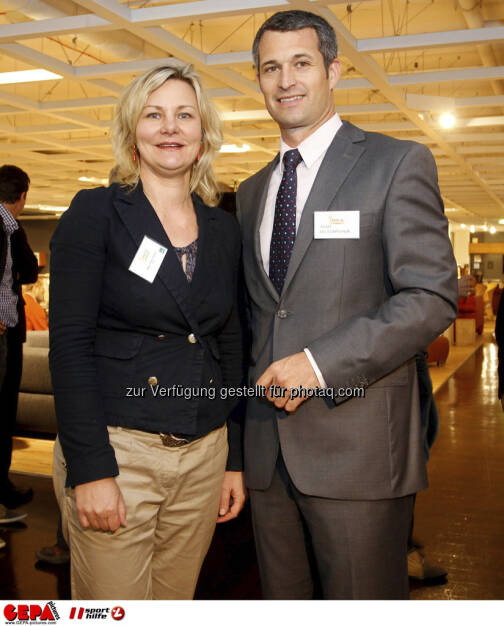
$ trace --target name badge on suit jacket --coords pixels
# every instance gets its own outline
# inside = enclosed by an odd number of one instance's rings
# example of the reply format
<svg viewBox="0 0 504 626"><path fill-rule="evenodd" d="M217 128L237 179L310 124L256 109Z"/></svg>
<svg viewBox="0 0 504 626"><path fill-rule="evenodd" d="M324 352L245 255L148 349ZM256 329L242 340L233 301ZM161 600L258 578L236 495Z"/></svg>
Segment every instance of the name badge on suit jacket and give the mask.
<svg viewBox="0 0 504 626"><path fill-rule="evenodd" d="M145 235L141 243L129 268L130 271L151 283L153 282L164 258L167 252L167 248L149 238Z"/></svg>
<svg viewBox="0 0 504 626"><path fill-rule="evenodd" d="M314 238L317 239L360 239L360 211L314 211Z"/></svg>

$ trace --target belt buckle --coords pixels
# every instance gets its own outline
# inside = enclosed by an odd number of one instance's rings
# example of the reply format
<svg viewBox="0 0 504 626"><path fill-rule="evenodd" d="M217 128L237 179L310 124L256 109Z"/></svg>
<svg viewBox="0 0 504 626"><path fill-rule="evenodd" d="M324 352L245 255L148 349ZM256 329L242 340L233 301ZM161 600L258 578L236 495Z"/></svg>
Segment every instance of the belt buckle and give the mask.
<svg viewBox="0 0 504 626"><path fill-rule="evenodd" d="M170 433L159 433L161 440L163 445L167 447L180 447L189 443L188 439L177 437Z"/></svg>

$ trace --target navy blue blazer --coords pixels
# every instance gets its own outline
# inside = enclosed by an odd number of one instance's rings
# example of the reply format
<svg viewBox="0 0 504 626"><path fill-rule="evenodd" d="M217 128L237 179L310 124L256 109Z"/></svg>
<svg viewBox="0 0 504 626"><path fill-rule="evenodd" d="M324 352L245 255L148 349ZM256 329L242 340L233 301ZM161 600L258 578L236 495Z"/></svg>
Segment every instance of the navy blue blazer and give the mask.
<svg viewBox="0 0 504 626"><path fill-rule="evenodd" d="M193 196L198 225L198 252L192 283L188 282L173 248L154 210L144 194L140 183L134 191L127 191L118 184L79 192L61 219L51 242L50 327L50 360L60 438L68 469L68 481L71 486L119 474L114 452L108 440L107 425L188 435L209 432L226 422L233 405L224 392L224 388L238 386L242 379L242 334L237 308L237 280L241 245L238 225L233 217L218 209L205 206L198 196ZM169 249L152 284L128 270L145 235ZM230 451L227 469L241 469L241 428L239 422L228 419ZM156 382L160 389L167 389L168 396L154 393ZM184 395L176 396L174 389L184 389Z"/></svg>

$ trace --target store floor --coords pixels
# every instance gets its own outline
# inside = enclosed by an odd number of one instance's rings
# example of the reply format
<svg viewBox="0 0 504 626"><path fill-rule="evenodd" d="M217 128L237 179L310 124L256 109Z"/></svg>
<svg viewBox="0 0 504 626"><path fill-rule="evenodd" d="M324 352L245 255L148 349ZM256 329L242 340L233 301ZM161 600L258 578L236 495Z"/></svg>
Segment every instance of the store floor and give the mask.
<svg viewBox="0 0 504 626"><path fill-rule="evenodd" d="M430 488L418 496L415 534L424 544L429 559L442 565L448 570L447 584L438 586L426 586L416 582L411 585L411 599L504 599L504 570L501 565L504 561L504 413L497 400L497 348L488 340L454 375L435 395L441 419L440 432L429 463ZM0 552L0 599L69 599L69 567L36 565L34 553L38 547L54 543L57 519L57 511L50 480L42 476L14 475L14 480L21 485L32 485L35 490L34 500L25 508L29 515L26 522L0 528L0 536L7 541L7 548ZM208 599L257 599L261 594L249 517L248 510L238 521L218 527L198 585L197 598Z"/></svg>

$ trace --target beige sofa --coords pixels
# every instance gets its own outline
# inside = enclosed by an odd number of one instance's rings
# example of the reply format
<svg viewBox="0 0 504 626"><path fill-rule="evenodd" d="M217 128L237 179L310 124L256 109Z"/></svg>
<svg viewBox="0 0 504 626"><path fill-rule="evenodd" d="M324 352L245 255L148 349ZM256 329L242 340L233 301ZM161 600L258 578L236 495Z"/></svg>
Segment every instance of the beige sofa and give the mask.
<svg viewBox="0 0 504 626"><path fill-rule="evenodd" d="M57 427L54 403L54 399L48 360L49 342L49 331L28 331L26 342L23 349L23 370L20 388L17 417L17 430L20 434L25 433L57 434Z"/></svg>

